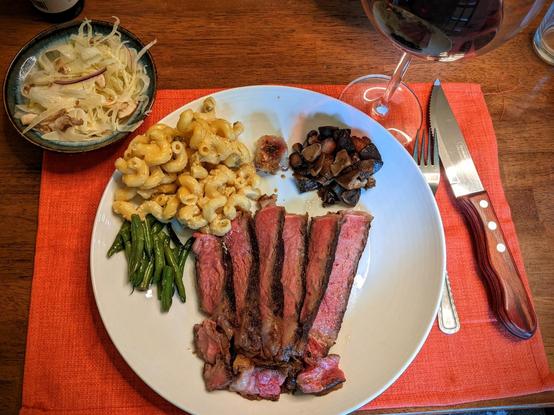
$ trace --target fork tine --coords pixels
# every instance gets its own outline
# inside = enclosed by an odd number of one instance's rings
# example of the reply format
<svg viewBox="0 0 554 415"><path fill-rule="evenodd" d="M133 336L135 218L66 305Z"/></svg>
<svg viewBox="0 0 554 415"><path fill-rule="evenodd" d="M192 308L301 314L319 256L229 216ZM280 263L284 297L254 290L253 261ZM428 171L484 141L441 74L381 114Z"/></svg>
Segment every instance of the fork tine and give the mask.
<svg viewBox="0 0 554 415"><path fill-rule="evenodd" d="M436 129L433 129L433 164L438 166L440 162L439 159L439 147L438 143L439 137L438 137Z"/></svg>
<svg viewBox="0 0 554 415"><path fill-rule="evenodd" d="M412 156L416 163L417 164L419 164L418 148L419 146L419 137L420 131L417 131L415 138L413 152Z"/></svg>
<svg viewBox="0 0 554 415"><path fill-rule="evenodd" d="M433 141L432 132L430 128L427 133L427 165L433 165L432 153L433 147Z"/></svg>
<svg viewBox="0 0 554 415"><path fill-rule="evenodd" d="M419 160L418 164L420 167L425 166L425 152L426 134L425 129L421 129L420 142L420 147L418 150L419 156Z"/></svg>

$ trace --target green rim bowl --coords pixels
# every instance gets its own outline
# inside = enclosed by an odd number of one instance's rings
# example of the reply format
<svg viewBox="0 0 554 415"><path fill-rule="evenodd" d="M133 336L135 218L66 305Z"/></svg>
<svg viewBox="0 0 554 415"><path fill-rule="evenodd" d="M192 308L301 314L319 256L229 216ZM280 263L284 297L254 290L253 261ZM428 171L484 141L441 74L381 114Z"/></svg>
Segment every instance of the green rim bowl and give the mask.
<svg viewBox="0 0 554 415"><path fill-rule="evenodd" d="M89 151L109 145L129 135L132 132L113 132L103 137L88 141L70 142L44 139L38 131L33 129L23 134L24 127L19 120L15 118L16 105L25 103L26 98L21 95L21 88L29 69L29 62L33 62L32 58L38 58L42 52L53 44L61 42L77 32L82 20L78 20L52 27L38 34L32 39L20 50L12 61L8 69L3 88L3 96L5 109L11 122L20 135L34 144L48 150L69 153L76 153ZM149 100L147 104L130 118L126 123L133 123L143 120L147 115L154 101L156 92L157 74L154 62L151 54L148 50L141 58L139 63L143 65L151 81L146 94ZM133 34L119 25L118 30L121 34L122 41L128 41L127 45L139 51L144 47L143 43ZM108 34L113 29L113 23L105 21L91 20L94 33Z"/></svg>

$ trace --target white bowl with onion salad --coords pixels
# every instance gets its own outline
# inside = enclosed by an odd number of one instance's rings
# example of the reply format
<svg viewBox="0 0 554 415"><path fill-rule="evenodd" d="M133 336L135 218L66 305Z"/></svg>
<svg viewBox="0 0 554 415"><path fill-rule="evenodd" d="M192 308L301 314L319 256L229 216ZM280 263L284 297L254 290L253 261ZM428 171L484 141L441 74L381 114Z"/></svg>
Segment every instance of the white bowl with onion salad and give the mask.
<svg viewBox="0 0 554 415"><path fill-rule="evenodd" d="M53 27L37 35L23 47L12 61L4 82L4 104L10 120L21 135L33 143L47 149L62 152L84 152L105 146L123 138L136 129L148 114L153 103L156 89L156 69L149 49L155 44L155 40L145 45L133 34L119 25L119 21L116 17L114 22L91 20L76 21Z"/></svg>

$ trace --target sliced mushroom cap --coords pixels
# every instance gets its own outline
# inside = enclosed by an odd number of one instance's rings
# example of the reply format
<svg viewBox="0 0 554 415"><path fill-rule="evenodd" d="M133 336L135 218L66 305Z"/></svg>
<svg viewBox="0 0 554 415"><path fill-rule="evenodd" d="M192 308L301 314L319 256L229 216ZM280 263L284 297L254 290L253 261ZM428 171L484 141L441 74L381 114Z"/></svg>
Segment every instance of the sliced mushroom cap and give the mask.
<svg viewBox="0 0 554 415"><path fill-rule="evenodd" d="M292 169L295 170L303 166L303 161L301 155L297 152L293 152L289 157L289 164Z"/></svg>
<svg viewBox="0 0 554 415"><path fill-rule="evenodd" d="M317 159L321 153L321 144L317 143L316 143L309 145L302 150L302 155L305 160L311 163Z"/></svg>
<svg viewBox="0 0 554 415"><path fill-rule="evenodd" d="M292 148L293 152L297 152L300 153L302 151L303 147L301 143L294 143L292 146Z"/></svg>
<svg viewBox="0 0 554 415"><path fill-rule="evenodd" d="M320 173L322 170L326 157L323 153L310 167L309 172L313 177L317 177Z"/></svg>
<svg viewBox="0 0 554 415"><path fill-rule="evenodd" d="M371 140L366 136L361 137L355 136L351 136L351 139L354 145L356 152L360 153L359 152L366 147L371 143Z"/></svg>
<svg viewBox="0 0 554 415"><path fill-rule="evenodd" d="M351 135L351 129L347 128L343 129L336 129L333 133L333 137L336 141L338 139L339 135L344 134L345 134L350 137Z"/></svg>
<svg viewBox="0 0 554 415"><path fill-rule="evenodd" d="M342 192L340 196L341 199L346 205L354 207L358 202L360 197L361 191L360 189L355 189L351 190L347 190Z"/></svg>
<svg viewBox="0 0 554 415"><path fill-rule="evenodd" d="M64 131L68 129L69 127L82 125L85 122L81 119L75 118L67 114L64 114L55 120L50 126L53 130L57 130Z"/></svg>
<svg viewBox="0 0 554 415"><path fill-rule="evenodd" d="M313 144L319 141L319 135L317 131L316 130L312 130L307 134L306 139L304 145L307 146L311 144Z"/></svg>
<svg viewBox="0 0 554 415"><path fill-rule="evenodd" d="M378 171L379 171L383 164L382 161L371 159L367 160L362 160L356 163L355 165L358 170L364 174L362 175L366 178L374 174Z"/></svg>
<svg viewBox="0 0 554 415"><path fill-rule="evenodd" d="M340 151L340 149L344 149L350 153L354 153L355 151L356 150L349 133L347 129L341 129L335 139L337 144L337 147Z"/></svg>
<svg viewBox="0 0 554 415"><path fill-rule="evenodd" d="M377 148L374 143L370 142L369 144L360 151L360 158L364 160L371 159L377 160L381 162L382 165L382 158Z"/></svg>
<svg viewBox="0 0 554 415"><path fill-rule="evenodd" d="M368 179L361 178L359 170L354 169L335 178L335 179L342 187L348 190L358 189L364 187Z"/></svg>
<svg viewBox="0 0 554 415"><path fill-rule="evenodd" d="M307 133L306 138L307 139L308 139L313 136L318 136L319 134L317 130L311 130Z"/></svg>
<svg viewBox="0 0 554 415"><path fill-rule="evenodd" d="M328 155L323 154L320 158L322 159L322 167L319 173L319 177L316 179L319 183L323 185L327 185L333 180L333 176L331 170L331 168L333 161L332 157Z"/></svg>
<svg viewBox="0 0 554 415"><path fill-rule="evenodd" d="M334 177L340 174L344 169L352 164L350 156L346 150L343 149L336 153L334 161L331 166L331 172Z"/></svg>

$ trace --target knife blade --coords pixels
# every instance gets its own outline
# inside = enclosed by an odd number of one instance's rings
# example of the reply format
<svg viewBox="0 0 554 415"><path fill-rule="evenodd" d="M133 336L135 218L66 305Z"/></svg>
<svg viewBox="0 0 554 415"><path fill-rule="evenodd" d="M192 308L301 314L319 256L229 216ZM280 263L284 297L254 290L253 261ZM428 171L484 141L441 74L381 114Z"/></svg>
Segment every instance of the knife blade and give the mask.
<svg viewBox="0 0 554 415"><path fill-rule="evenodd" d="M480 271L488 286L492 301L492 307L500 321L514 335L524 339L532 337L536 330L537 324L536 315L502 231L497 217L487 192L484 188L462 133L442 88L438 78L433 85L429 109L429 117L431 128L435 129L438 137L440 156L448 181L471 230Z"/></svg>

